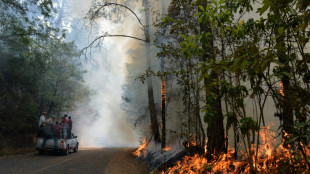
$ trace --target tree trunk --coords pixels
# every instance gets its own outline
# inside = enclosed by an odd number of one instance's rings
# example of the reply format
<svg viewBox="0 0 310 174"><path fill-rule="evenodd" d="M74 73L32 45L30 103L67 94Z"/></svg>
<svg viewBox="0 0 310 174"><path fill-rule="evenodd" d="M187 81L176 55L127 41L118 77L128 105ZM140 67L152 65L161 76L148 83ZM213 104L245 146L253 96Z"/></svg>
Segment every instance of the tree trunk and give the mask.
<svg viewBox="0 0 310 174"><path fill-rule="evenodd" d="M288 76L284 76L281 80L283 84L283 91L284 95L282 97L282 101L281 105L282 109L282 117L280 117L280 120L283 119L283 124L282 122L283 128L283 138L286 139L285 135L284 137L285 132L289 134L293 134L294 129L293 126L293 107L291 103L291 98L290 94L291 94L290 90L291 90L290 80ZM284 34L282 35L276 39L277 50L277 54L279 62L283 63L284 65L283 71L290 73L290 70L289 59L285 52L287 50L285 45ZM279 34L278 31L279 27L276 23L276 26L274 32L277 36ZM280 14L276 10L275 14Z"/></svg>
<svg viewBox="0 0 310 174"><path fill-rule="evenodd" d="M148 96L150 113L151 123L151 127L155 142L160 142L160 137L156 112L154 100L152 83L152 79L150 76L147 80ZM147 68L151 68L150 51L150 37L149 28L150 24L149 17L149 4L148 0L144 0L145 4L145 11L146 25L144 29L145 29L146 47L146 48Z"/></svg>
<svg viewBox="0 0 310 174"><path fill-rule="evenodd" d="M166 113L165 103L166 99L165 101L166 96L165 91L166 93L166 87L165 80L166 79L162 78L161 85L161 106L162 122L162 126L161 124L162 132L161 147L163 150L166 146L166 118L165 111Z"/></svg>
<svg viewBox="0 0 310 174"><path fill-rule="evenodd" d="M216 86L211 88L211 92L217 95L217 97L213 102L209 103L211 106L212 110L216 112L216 115L209 120L207 130L207 140L208 138L207 145L207 154L208 158L211 158L211 154L216 153L224 152L225 150L225 139L224 134L223 117L221 103L221 98L219 94L219 87L217 84ZM205 53L202 58L203 62L209 59L211 59L215 60L214 46L214 42L211 34L211 39L209 39L208 44L203 44L202 46L205 51ZM207 21L206 24L200 24L200 28L201 32L203 32L208 33L208 32L212 33L212 30L210 26L209 21ZM211 73L210 77L208 79L204 77L204 82L206 86L209 83L213 80L218 80L218 75L215 73ZM205 7L209 4L207 0L201 0L200 3L203 7Z"/></svg>
<svg viewBox="0 0 310 174"><path fill-rule="evenodd" d="M161 125L162 131L161 147L163 150L166 146L166 114L166 106L165 108L166 100L166 82L164 77L162 77L161 82L161 106L162 126ZM165 71L164 70L164 61L162 56L160 59L161 72ZM164 17L163 12L164 14L164 0L162 0L162 17Z"/></svg>

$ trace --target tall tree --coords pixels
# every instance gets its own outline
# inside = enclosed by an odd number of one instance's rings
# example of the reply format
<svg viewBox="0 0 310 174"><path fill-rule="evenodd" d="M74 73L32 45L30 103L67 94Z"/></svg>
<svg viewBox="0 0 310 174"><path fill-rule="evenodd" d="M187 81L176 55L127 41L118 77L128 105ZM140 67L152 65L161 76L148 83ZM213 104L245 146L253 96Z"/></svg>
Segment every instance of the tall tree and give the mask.
<svg viewBox="0 0 310 174"><path fill-rule="evenodd" d="M202 102L200 90L202 84L198 81L201 74L198 68L201 59L197 56L188 57L182 53L183 51L180 45L185 40L185 36L190 35L199 35L199 30L197 18L195 15L197 11L194 1L185 1L173 0L168 7L168 13L164 15L162 20L156 25L160 29L157 33L157 43L160 50L157 56L166 64L162 72L155 74L159 76L159 78L164 79L168 75L165 81L167 88L167 101L182 102L184 109L180 112L176 113L177 117L181 122L180 128L176 131L186 139L184 143L189 150L200 149L204 149L205 138L205 134L202 121L200 114L201 107L200 106ZM168 88L173 85L172 89Z"/></svg>
<svg viewBox="0 0 310 174"><path fill-rule="evenodd" d="M148 97L149 105L151 121L151 126L154 137L155 142L160 142L159 126L158 124L156 110L154 101L153 86L152 81L152 77L150 77L147 79ZM147 69L150 69L151 67L150 47L150 33L149 29L150 25L149 8L149 2L148 0L144 0L145 10L145 18L146 22L144 30L145 30L146 46L145 44L146 49L147 67Z"/></svg>
<svg viewBox="0 0 310 174"><path fill-rule="evenodd" d="M212 72L210 77L204 77L204 81L205 85L215 82L216 84L211 88L210 95L206 95L206 103L210 105L212 111L212 115L209 114L207 120L208 125L207 130L207 150L209 155L214 153L218 153L226 151L225 142L225 138L223 122L223 116L221 102L222 98L220 93L218 81L219 81L219 76L216 72ZM215 61L216 59L213 34L212 28L209 20L206 20L205 23L200 23L200 29L201 33L204 33L208 35L207 39L202 44L202 48L204 49L204 53L202 56L202 61L212 60ZM205 8L208 6L208 0L200 0L197 4Z"/></svg>

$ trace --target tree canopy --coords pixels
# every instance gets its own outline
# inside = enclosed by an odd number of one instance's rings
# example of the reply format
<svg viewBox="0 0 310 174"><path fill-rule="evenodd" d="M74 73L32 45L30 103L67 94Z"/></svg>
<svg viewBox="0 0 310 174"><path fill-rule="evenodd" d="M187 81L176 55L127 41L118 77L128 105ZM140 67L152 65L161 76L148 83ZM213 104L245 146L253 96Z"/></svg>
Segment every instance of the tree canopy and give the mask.
<svg viewBox="0 0 310 174"><path fill-rule="evenodd" d="M37 122L41 113L44 111L59 116L75 109L78 103L85 101L89 94L89 90L85 85L83 79L83 75L86 71L82 68L79 58L80 52L73 42L66 42L64 31L53 26L52 17L57 11L53 8L52 0L45 0L41 1L33 0L27 1L5 0L0 2L0 24L0 115L0 126L1 134L6 135L21 132L34 132L38 126Z"/></svg>

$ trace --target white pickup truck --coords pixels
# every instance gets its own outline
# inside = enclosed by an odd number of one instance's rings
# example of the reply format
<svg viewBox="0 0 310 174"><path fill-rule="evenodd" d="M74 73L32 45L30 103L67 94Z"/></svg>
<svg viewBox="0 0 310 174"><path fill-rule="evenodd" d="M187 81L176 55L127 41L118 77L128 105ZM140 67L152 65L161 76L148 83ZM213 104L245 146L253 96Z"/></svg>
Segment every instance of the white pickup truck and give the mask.
<svg viewBox="0 0 310 174"><path fill-rule="evenodd" d="M77 153L79 144L77 136L74 136L74 134L72 134L71 138L64 139L62 138L51 138L47 139L46 143L43 149L41 148L43 143L44 139L43 137L37 137L36 148L38 150L39 154L44 154L45 151L61 152L62 154L67 155L68 155L70 150L74 150L72 151ZM56 141L56 143L53 142Z"/></svg>

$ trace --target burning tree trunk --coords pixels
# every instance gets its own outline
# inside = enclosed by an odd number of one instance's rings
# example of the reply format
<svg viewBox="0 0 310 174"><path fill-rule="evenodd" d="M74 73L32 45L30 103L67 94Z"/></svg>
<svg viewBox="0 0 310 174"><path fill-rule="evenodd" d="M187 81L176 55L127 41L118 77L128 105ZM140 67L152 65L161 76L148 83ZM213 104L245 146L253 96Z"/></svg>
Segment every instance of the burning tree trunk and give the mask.
<svg viewBox="0 0 310 174"><path fill-rule="evenodd" d="M162 132L161 147L163 150L166 146L166 116L165 114L166 110L165 106L166 98L166 83L164 78L162 78L161 83L161 106L162 122Z"/></svg>
<svg viewBox="0 0 310 174"><path fill-rule="evenodd" d="M279 118L283 120L283 136L285 132L289 134L293 134L293 129L294 131L293 124L293 108L291 100L290 90L291 88L290 84L290 80L288 76L284 75L281 80L281 90L280 92L282 96L282 100L281 104L282 110L282 117ZM276 40L277 50L277 54L279 62L283 63L284 66L283 71L287 73L290 73L289 57L285 53L287 49L285 45L284 35L280 35ZM276 24L274 32L278 34L279 29L280 27ZM286 139L285 135L282 137ZM276 14L280 13L276 11ZM278 16L280 15L275 15Z"/></svg>
<svg viewBox="0 0 310 174"><path fill-rule="evenodd" d="M210 102L211 109L216 113L214 117L210 118L208 122L207 133L207 140L208 138L207 147L207 151L209 155L207 156L211 157L210 154L215 153L219 153L225 151L225 140L224 136L223 117L221 103L221 98L219 94L219 86L217 85L211 88L211 93L213 93L217 95L217 97ZM214 46L213 39L212 35L211 35L207 42L209 43L203 43L202 46L205 51L205 53L202 58L204 62L208 59L215 59ZM209 33L213 33L212 32L209 22L208 21L204 24L202 23L201 22L200 27L201 32ZM206 85L214 80L218 81L218 74L212 72L209 78L204 78L204 81L205 85ZM209 1L205 0L201 0L200 3L203 7L207 7ZM208 101L208 94L207 96L207 103Z"/></svg>
<svg viewBox="0 0 310 174"><path fill-rule="evenodd" d="M152 79L150 76L147 80L148 96L150 113L151 121L151 127L155 142L160 142L160 137L156 112L154 100L153 91ZM149 17L149 2L148 0L144 0L145 8L145 13L146 25L144 29L145 29L146 47L146 48L147 68L151 68L150 51L150 37L149 28L150 24Z"/></svg>
<svg viewBox="0 0 310 174"><path fill-rule="evenodd" d="M166 145L166 114L165 116L166 110L166 82L164 77L162 77L161 82L161 109L162 121L161 125L162 131L161 148L164 149ZM162 56L160 60L161 72L165 71L164 70L164 61ZM162 18L164 15L163 16L164 9L164 0L162 0Z"/></svg>

